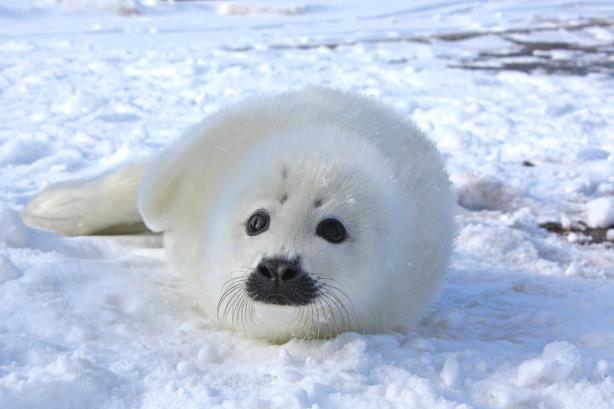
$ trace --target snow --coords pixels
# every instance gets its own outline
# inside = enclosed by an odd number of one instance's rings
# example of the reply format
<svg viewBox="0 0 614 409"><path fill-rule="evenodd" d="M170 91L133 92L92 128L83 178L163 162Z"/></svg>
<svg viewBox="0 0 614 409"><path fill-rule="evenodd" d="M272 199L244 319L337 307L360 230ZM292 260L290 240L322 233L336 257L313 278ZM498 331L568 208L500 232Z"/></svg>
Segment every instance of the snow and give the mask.
<svg viewBox="0 0 614 409"><path fill-rule="evenodd" d="M569 377L572 372L580 364L580 355L575 346L571 345L566 342L554 342L545 346L542 356L522 362L518 368L518 378L517 385L525 387L533 387L540 384L551 384L564 381Z"/></svg>
<svg viewBox="0 0 614 409"><path fill-rule="evenodd" d="M605 228L614 227L614 197L603 197L591 201L587 203L587 225L594 228Z"/></svg>
<svg viewBox="0 0 614 409"><path fill-rule="evenodd" d="M355 2L259 1L207 2L0 0L0 231L0 408L330 408L614 408L614 254L611 228L606 235L611 243L582 244L581 237L555 235L538 226L549 221L604 227L612 225L614 188L614 85L610 69L613 7L609 2L527 1L359 1ZM101 172L126 161L156 153L204 115L247 96L290 89L313 83L354 90L380 99L415 120L440 147L457 192L459 236L451 270L432 309L418 328L409 333L369 334L346 333L329 340L293 340L283 345L273 345L219 329L187 296L182 277L168 266L158 236L66 237L24 226L17 213L36 192L54 182ZM523 68L528 61L542 64L532 71ZM525 52L527 41L538 51Z"/></svg>

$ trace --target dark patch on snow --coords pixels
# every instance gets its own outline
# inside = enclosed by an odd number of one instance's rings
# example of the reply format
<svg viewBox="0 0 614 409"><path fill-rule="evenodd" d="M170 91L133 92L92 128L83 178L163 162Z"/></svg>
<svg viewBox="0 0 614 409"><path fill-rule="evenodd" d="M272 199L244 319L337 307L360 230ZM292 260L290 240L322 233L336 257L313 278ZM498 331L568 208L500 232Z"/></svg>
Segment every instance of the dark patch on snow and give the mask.
<svg viewBox="0 0 614 409"><path fill-rule="evenodd" d="M518 71L526 73L540 72L550 74L562 74L583 76L594 73L599 73L611 76L614 75L614 49L610 43L606 43L595 45L585 45L573 42L542 40L530 40L515 38L513 34L529 34L539 31L550 31L554 33L562 31L572 31L597 27L614 26L614 21L610 20L591 19L584 24L575 26L563 25L546 29L507 32L498 34L511 45L507 47L480 51L477 56L462 60L459 64L454 64L450 67L473 70L508 71Z"/></svg>
<svg viewBox="0 0 614 409"><path fill-rule="evenodd" d="M538 225L548 231L559 235L568 236L573 233L578 235L577 243L582 244L605 243L610 245L614 245L614 240L608 238L607 236L608 228L591 228L581 221L577 225L565 226L557 222L546 222Z"/></svg>
<svg viewBox="0 0 614 409"><path fill-rule="evenodd" d="M593 73L601 73L614 77L614 50L611 44L585 45L560 41L529 41L516 38L512 36L544 32L578 31L598 27L609 27L614 25L614 19L606 18L589 18L582 21L567 21L555 20L540 22L537 26L516 28L468 31L392 37L374 37L343 41L315 41L307 43L283 44L274 44L269 49L280 49L309 50L323 48L334 50L340 47L362 44L402 43L433 43L438 42L459 43L463 41L491 35L498 36L511 43L510 47L492 50L483 50L474 57L464 59L457 63L452 63L449 67L471 70L510 71L519 71L527 73L541 72L583 76ZM249 46L238 48L226 47L228 51L244 52L253 49ZM404 64L409 61L403 57L391 59L390 64ZM560 51L567 51L570 55L566 58L560 58Z"/></svg>

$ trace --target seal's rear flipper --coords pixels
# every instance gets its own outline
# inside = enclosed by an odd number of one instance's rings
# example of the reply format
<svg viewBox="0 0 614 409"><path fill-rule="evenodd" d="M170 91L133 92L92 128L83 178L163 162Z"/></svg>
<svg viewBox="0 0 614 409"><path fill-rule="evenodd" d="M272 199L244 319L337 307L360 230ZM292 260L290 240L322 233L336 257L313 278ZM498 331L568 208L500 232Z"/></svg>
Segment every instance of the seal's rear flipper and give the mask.
<svg viewBox="0 0 614 409"><path fill-rule="evenodd" d="M59 183L48 187L32 199L27 205L22 214L23 221L29 225L49 229L73 236L78 235L105 234L123 234L143 232L147 231L136 205L138 189L146 166L145 161L134 164L128 165L93 178L81 179Z"/></svg>

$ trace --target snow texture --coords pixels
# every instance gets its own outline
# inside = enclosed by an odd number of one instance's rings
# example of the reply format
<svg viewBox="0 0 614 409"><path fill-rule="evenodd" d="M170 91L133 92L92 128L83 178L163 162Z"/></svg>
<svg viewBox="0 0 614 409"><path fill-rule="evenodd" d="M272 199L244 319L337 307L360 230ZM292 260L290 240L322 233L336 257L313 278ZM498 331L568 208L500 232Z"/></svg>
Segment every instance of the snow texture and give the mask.
<svg viewBox="0 0 614 409"><path fill-rule="evenodd" d="M605 228L614 227L614 197L603 197L590 201L587 205L587 225L594 228Z"/></svg>
<svg viewBox="0 0 614 409"><path fill-rule="evenodd" d="M611 45L614 40L614 5L603 1L411 1L235 1L229 2L0 0L0 273L0 409L145 408L614 408L614 232L606 232L610 242L586 244L539 228L546 221L606 228L613 223L614 171L614 91ZM440 147L458 195L459 237L450 272L430 313L412 333L370 334L347 333L330 340L295 340L275 346L220 329L187 298L181 277L168 266L157 236L68 237L23 226L18 213L34 194L53 182L95 174L124 162L156 153L204 115L250 95L296 88L308 84L333 86L375 96L417 122Z"/></svg>

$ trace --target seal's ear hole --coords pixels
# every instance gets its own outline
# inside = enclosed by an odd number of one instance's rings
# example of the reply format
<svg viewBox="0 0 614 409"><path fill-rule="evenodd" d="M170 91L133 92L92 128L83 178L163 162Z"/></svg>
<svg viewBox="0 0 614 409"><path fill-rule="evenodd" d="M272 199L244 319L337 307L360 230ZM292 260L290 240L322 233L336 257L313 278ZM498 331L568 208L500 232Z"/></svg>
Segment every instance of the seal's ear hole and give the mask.
<svg viewBox="0 0 614 409"><path fill-rule="evenodd" d="M246 231L249 236L257 235L267 230L269 226L270 222L270 216L263 210L258 210L247 220L246 225Z"/></svg>
<svg viewBox="0 0 614 409"><path fill-rule="evenodd" d="M335 244L343 242L346 238L347 234L346 230L344 226L338 219L329 218L321 221L318 225L316 229L316 234L321 237L330 242Z"/></svg>

